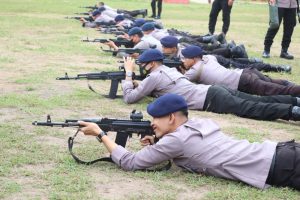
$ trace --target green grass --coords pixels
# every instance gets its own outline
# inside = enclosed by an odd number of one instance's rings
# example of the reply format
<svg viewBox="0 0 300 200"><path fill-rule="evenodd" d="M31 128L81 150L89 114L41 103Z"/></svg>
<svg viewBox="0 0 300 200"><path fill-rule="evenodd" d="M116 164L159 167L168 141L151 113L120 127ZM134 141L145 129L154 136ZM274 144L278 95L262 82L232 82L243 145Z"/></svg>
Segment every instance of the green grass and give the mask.
<svg viewBox="0 0 300 200"><path fill-rule="evenodd" d="M133 109L142 110L145 119L152 119L146 113L146 106L153 98L148 97L136 104L127 105L120 99L111 100L88 90L86 81L56 81L56 77L63 76L66 71L71 77L79 73L117 70L119 65L116 58L99 51L99 44L82 43L81 38L110 38L110 35L102 35L91 29L83 29L78 21L64 19L65 16L73 16L75 12L85 12L79 6L94 5L94 1L75 0L71 1L45 0L41 1L31 0L1 0L0 5L0 148L0 199L166 199L299 199L299 192L286 188L273 188L266 190L259 190L241 183L185 172L173 166L169 172L124 172L115 165L108 163L100 163L90 166L76 164L67 151L67 140L76 130L71 128L32 127L31 123L36 120L45 121L47 113L51 115L53 121L91 117L129 118L129 114ZM260 142L266 139L278 141L290 140L294 138L300 141L300 123L278 121L272 122L245 119L230 115L219 115L206 112L190 111L191 117L208 117L218 122L225 133L240 139L246 139L252 142ZM261 56L268 20L268 6L261 4L254 4L247 2L235 2L231 17L232 19L228 39L233 39L238 43L244 43L251 58ZM206 4L192 4L187 5L163 4L162 21L166 28L175 28L197 34L206 34L210 6ZM288 64L293 66L292 74L268 73L272 77L287 79L300 84L300 49L299 27L295 27L290 50L297 58L291 62L279 58L282 29L278 32L271 52L274 57L264 61L279 64ZM83 159L90 160L106 155L105 147L94 140L88 140L80 134L73 151ZM106 2L112 7L132 10L142 8L150 9L149 0L112 0ZM110 81L90 81L89 83L101 94L108 94ZM134 136L128 148L134 151L140 149L138 138ZM216 30L220 32L222 23L219 18ZM117 94L122 94L120 86Z"/></svg>

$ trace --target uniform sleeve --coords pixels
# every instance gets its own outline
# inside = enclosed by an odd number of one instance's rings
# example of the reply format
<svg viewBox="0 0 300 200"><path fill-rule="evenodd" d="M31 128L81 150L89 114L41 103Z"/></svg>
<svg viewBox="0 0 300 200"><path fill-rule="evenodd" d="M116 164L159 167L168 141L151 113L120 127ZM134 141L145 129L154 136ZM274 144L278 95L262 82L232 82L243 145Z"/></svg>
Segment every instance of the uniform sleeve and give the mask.
<svg viewBox="0 0 300 200"><path fill-rule="evenodd" d="M126 103L134 103L140 100L144 97L151 94L154 89L156 88L159 81L159 79L155 76L150 75L142 81L140 83L138 87L134 89L134 87L132 81L123 80L122 82L123 94L123 98Z"/></svg>
<svg viewBox="0 0 300 200"><path fill-rule="evenodd" d="M199 72L198 74L197 70L193 67L191 68L187 71L186 72L184 75L192 82L199 82L199 78L201 77L198 77Z"/></svg>
<svg viewBox="0 0 300 200"><path fill-rule="evenodd" d="M150 48L148 43L142 40L143 41L141 41L134 46L134 49L149 49Z"/></svg>
<svg viewBox="0 0 300 200"><path fill-rule="evenodd" d="M111 154L112 160L119 166L123 169L127 171L132 171L140 169L144 169L155 166L155 165L160 163L183 155L183 143L176 136L172 136L166 135L156 144L148 146L144 148L136 153L129 152L124 148L122 146L118 146Z"/></svg>
<svg viewBox="0 0 300 200"><path fill-rule="evenodd" d="M85 22L83 26L86 27L93 28L97 27L97 24L94 22Z"/></svg>

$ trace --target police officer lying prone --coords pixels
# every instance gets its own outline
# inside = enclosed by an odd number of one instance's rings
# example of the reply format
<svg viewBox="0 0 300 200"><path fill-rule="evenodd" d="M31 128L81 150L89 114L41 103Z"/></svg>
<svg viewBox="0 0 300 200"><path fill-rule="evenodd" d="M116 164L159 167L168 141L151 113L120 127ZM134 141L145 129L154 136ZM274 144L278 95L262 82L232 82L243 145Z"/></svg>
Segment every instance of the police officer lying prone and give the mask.
<svg viewBox="0 0 300 200"><path fill-rule="evenodd" d="M184 66L187 70L185 73L189 80L193 82L209 85L222 85L234 90L238 90L246 93L260 95L287 95L296 96L300 97L300 85L297 85L286 80L278 79L273 79L269 77L264 75L254 68L237 69L235 70L227 69L219 64L215 56L209 55L203 55L203 51L200 47L191 45L184 49L182 51Z"/></svg>
<svg viewBox="0 0 300 200"><path fill-rule="evenodd" d="M285 72L290 73L292 68L288 65L275 65L261 62L254 58L255 59L249 58L226 58L221 55L211 54L207 54L209 53L204 51L203 53L207 55L212 55L216 58L218 63L224 67L229 68L237 68L241 69L248 68L254 68L260 71L271 72ZM185 47L180 43L179 42L178 38L173 36L166 36L162 38L161 37L160 41L162 45L162 50L164 55L169 58L172 59L178 59L183 58L182 52L181 52Z"/></svg>
<svg viewBox="0 0 300 200"><path fill-rule="evenodd" d="M270 185L277 186L289 187L300 190L300 144L293 142L278 143L269 141L265 141L262 143L250 143L246 140L238 140L227 136L223 133L215 122L209 119L188 119L188 106L185 100L181 96L174 94L165 94L147 106L147 111L153 118L151 125L159 141L154 143L154 137L147 136L140 141L147 146L135 153L130 152L114 142L94 123L80 122L82 126L81 131L86 135L96 136L100 138L111 155L112 160L123 169L130 171L149 168L164 161L172 159L176 165L186 170L197 173L233 180L240 181L255 187L262 189L268 188Z"/></svg>
<svg viewBox="0 0 300 200"><path fill-rule="evenodd" d="M159 50L160 51L162 51L162 48L160 42L150 35L144 35L141 28L135 27L133 28L131 28L128 33L129 37L129 38L134 44L134 49L146 49L155 48ZM119 49L113 41L109 41L108 43L104 43L111 48L112 48L117 51ZM117 57L128 56L130 55L119 54L118 53ZM132 54L131 57L136 57L140 54L136 53L134 54Z"/></svg>
<svg viewBox="0 0 300 200"><path fill-rule="evenodd" d="M122 81L123 99L126 103L133 103L137 102L146 96L151 95L155 97L161 96L167 93L173 93L182 96L187 102L189 109L196 110L201 110L219 113L230 113L242 117L263 120L274 120L278 119L291 120L300 120L300 98L287 95L261 96L252 95L227 88L223 86L213 85L194 84L188 80L188 78L174 68L170 68L161 64L164 57L162 53L155 49L150 49L142 53L138 59L142 66L148 73L147 77L136 87L134 86L132 78L132 72L134 71L135 61L130 57L124 60L124 65L126 72L126 78Z"/></svg>

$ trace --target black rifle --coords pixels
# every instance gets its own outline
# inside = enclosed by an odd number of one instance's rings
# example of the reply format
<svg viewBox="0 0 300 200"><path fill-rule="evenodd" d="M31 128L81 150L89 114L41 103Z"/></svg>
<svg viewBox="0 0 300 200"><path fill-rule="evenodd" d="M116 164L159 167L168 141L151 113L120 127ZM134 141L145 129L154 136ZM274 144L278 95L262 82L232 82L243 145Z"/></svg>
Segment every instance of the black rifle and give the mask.
<svg viewBox="0 0 300 200"><path fill-rule="evenodd" d="M134 46L134 43L132 41L125 39L120 38L116 39L93 39L91 40L87 38L88 39L83 39L82 42L92 42L107 43L107 42L112 41L116 44L115 45L119 47L123 45L124 46L127 48L130 48Z"/></svg>
<svg viewBox="0 0 300 200"><path fill-rule="evenodd" d="M94 21L89 17L85 17L77 16L74 16L70 17L65 17L65 19L70 19L81 20L81 18L85 19L87 21Z"/></svg>
<svg viewBox="0 0 300 200"><path fill-rule="evenodd" d="M79 119L81 120L73 119L66 119L65 122L52 122L49 114L46 122L40 122L36 121L32 122L32 125L39 126L62 127L80 127L78 121L92 122L97 124L102 130L106 132L110 131L117 132L115 143L124 147L126 146L127 139L132 136L133 132L141 136L141 138L145 137L146 135L153 136L154 132L150 121L142 120L143 116L141 112L136 112L134 109L130 115L130 120L126 120L106 118L101 118ZM70 154L74 158L76 162L80 164L84 164L89 165L101 161L113 162L111 157L105 157L101 158L91 161L83 161L76 156L72 151L74 140L78 133L79 128L73 137L69 137L68 142L68 146ZM157 169L154 171L168 170L171 166L171 161L165 166L163 168Z"/></svg>
<svg viewBox="0 0 300 200"><path fill-rule="evenodd" d="M101 28L114 28L118 29L120 27L114 24L110 24L112 25L101 25Z"/></svg>
<svg viewBox="0 0 300 200"><path fill-rule="evenodd" d="M183 63L182 61L178 59L173 59L175 58L171 59L166 58L164 59L163 60L163 65L164 65L170 68L175 68L180 71L181 71L181 67L183 67ZM141 68L141 63L137 60L136 59L136 64L140 66ZM122 61L117 61L120 63L125 63ZM119 69L123 69L125 68L121 68Z"/></svg>
<svg viewBox="0 0 300 200"><path fill-rule="evenodd" d="M81 6L83 7L78 7L80 8L93 9L94 10L99 8L96 6Z"/></svg>
<svg viewBox="0 0 300 200"><path fill-rule="evenodd" d="M88 15L92 14L88 12L85 12L81 13L73 13L76 15Z"/></svg>
<svg viewBox="0 0 300 200"><path fill-rule="evenodd" d="M176 68L178 71L182 66L183 68L183 62L181 60L177 59L164 59L163 62L163 64L171 68Z"/></svg>
<svg viewBox="0 0 300 200"><path fill-rule="evenodd" d="M98 30L102 33L107 34L124 35L126 33L128 33L128 29L124 29L112 28L102 28L102 26L100 30Z"/></svg>
<svg viewBox="0 0 300 200"><path fill-rule="evenodd" d="M121 49L120 47L117 51L115 50L110 50L101 48L104 52L108 52L112 53L113 56L116 56L117 54L122 52L128 54L132 54L136 53L140 54L147 50L148 49L139 49L131 48L127 48Z"/></svg>
<svg viewBox="0 0 300 200"><path fill-rule="evenodd" d="M56 80L77 80L81 79L92 80L111 80L111 84L109 93L106 97L113 99L117 98L117 92L119 83L120 81L125 79L125 71L117 71L107 72L104 71L100 72L92 73L78 74L77 76L73 77L69 77L67 73L66 72L64 77L57 77ZM133 77L131 77L135 80L142 80L146 77L145 76L139 75L140 76L133 74ZM89 89L94 92L96 91L89 85L88 84Z"/></svg>

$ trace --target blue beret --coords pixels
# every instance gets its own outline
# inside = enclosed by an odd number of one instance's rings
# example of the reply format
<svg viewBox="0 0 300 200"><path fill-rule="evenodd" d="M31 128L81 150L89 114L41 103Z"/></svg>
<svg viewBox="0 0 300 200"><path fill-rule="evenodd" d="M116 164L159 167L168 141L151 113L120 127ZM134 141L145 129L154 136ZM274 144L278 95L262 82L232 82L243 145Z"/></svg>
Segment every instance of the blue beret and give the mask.
<svg viewBox="0 0 300 200"><path fill-rule="evenodd" d="M119 22L124 20L125 19L123 15L117 15L114 20L116 21L114 22Z"/></svg>
<svg viewBox="0 0 300 200"><path fill-rule="evenodd" d="M150 22L146 22L148 23L143 24L142 28L141 26L142 30L143 31L147 31L156 29L155 28L154 23Z"/></svg>
<svg viewBox="0 0 300 200"><path fill-rule="evenodd" d="M176 94L174 94L168 93L170 94L166 94L158 98L153 102L148 105L147 110L148 114L152 116L153 117L162 117L175 112L178 111L183 110L188 108L187 104L184 98L183 97Z"/></svg>
<svg viewBox="0 0 300 200"><path fill-rule="evenodd" d="M97 10L93 12L92 11L92 16L95 16L101 14L101 12Z"/></svg>
<svg viewBox="0 0 300 200"><path fill-rule="evenodd" d="M140 27L146 22L145 19L141 18L137 19L134 21L134 26L139 27Z"/></svg>
<svg viewBox="0 0 300 200"><path fill-rule="evenodd" d="M201 47L193 45L187 47L181 51L182 55L186 58L194 58L200 56L204 55L203 54L203 51Z"/></svg>
<svg viewBox="0 0 300 200"><path fill-rule="evenodd" d="M130 36L141 33L142 32L141 28L137 27L134 27L130 29L128 33L129 37Z"/></svg>
<svg viewBox="0 0 300 200"><path fill-rule="evenodd" d="M100 12L104 12L102 11L106 10L106 8L102 6L103 7L98 8L99 13Z"/></svg>
<svg viewBox="0 0 300 200"><path fill-rule="evenodd" d="M141 63L147 63L147 62L163 60L164 58L164 56L159 50L155 49L150 49L145 51L138 57L138 61Z"/></svg>
<svg viewBox="0 0 300 200"><path fill-rule="evenodd" d="M179 42L179 41L176 37L172 36L165 36L167 37L163 37L160 41L162 45L163 46L167 48L170 48L177 47L177 46Z"/></svg>

